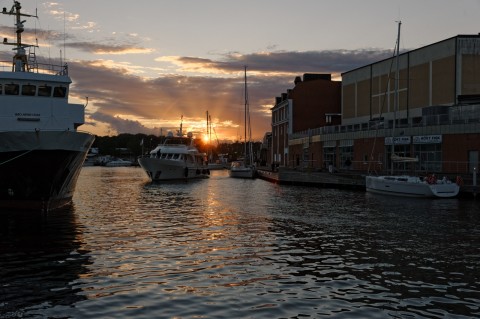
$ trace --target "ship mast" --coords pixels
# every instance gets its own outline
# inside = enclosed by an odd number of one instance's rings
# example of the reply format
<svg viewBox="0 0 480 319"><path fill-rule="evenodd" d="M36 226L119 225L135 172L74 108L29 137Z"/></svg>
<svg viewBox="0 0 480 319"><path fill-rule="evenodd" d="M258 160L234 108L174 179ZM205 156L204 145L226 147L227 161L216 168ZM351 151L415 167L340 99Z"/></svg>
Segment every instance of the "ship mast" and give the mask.
<svg viewBox="0 0 480 319"><path fill-rule="evenodd" d="M25 14L21 13L21 5L19 1L14 1L14 4L9 12L4 6L2 13L8 15L15 15L16 19L16 24L15 22L17 36L16 43L8 43L7 38L4 38L3 43L5 45L10 45L14 46L13 50L16 50L16 54L14 55L13 60L12 71L17 72L24 72L28 71L28 63L25 48L36 46L34 45L22 44L22 38L21 36L24 31L24 24L26 20L21 21L21 17L33 17L38 18L38 15L33 15Z"/></svg>
<svg viewBox="0 0 480 319"><path fill-rule="evenodd" d="M396 48L396 67L394 87L394 106L393 119L392 140L391 153L391 157L394 156L395 154L395 140L396 118L396 112L398 111L399 105L398 97L399 83L399 55L400 37L401 21L399 21L398 24L398 32ZM391 158L391 173L393 176L394 168L393 158Z"/></svg>

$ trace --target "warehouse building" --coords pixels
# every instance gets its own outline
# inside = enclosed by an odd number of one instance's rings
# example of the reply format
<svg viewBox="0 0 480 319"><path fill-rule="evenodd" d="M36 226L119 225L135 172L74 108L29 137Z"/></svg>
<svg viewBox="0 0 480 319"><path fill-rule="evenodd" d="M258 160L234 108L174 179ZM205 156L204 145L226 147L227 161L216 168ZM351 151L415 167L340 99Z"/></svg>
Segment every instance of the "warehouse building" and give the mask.
<svg viewBox="0 0 480 319"><path fill-rule="evenodd" d="M396 61L394 57L343 73L341 85L341 102L337 107L341 120L341 125L324 125L301 130L293 130L288 138L288 149L289 159L284 166L320 169L330 166L340 169L349 169L363 171L386 171L390 166L391 147L394 142L395 154L418 158L418 163L397 163L395 169L399 171L406 171L449 173L466 173L475 171L479 164L480 142L480 35L459 35L409 52L404 52L399 55L398 110L394 112ZM320 109L310 110L310 117L327 118L331 114L336 114L335 107L328 109ZM306 118L292 116L289 120L294 128L297 121L304 122ZM301 154L300 160L295 160L294 154Z"/></svg>

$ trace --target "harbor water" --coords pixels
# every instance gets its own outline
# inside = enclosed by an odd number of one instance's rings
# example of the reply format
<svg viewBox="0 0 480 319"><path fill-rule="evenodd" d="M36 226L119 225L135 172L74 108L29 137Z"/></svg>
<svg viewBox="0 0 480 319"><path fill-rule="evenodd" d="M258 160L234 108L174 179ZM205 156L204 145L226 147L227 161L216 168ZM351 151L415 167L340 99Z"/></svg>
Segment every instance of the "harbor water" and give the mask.
<svg viewBox="0 0 480 319"><path fill-rule="evenodd" d="M0 318L465 318L480 317L480 201L459 199L415 199L395 198L355 191L276 185L260 179L246 180L229 178L226 171L213 171L209 179L185 182L150 183L141 168L83 167L72 206L49 214L0 212Z"/></svg>

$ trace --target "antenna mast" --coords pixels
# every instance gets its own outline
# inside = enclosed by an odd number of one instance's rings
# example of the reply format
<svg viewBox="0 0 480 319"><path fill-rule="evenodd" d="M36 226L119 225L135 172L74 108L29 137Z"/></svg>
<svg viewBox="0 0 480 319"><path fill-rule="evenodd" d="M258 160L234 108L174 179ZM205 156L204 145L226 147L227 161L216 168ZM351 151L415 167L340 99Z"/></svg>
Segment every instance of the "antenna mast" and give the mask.
<svg viewBox="0 0 480 319"><path fill-rule="evenodd" d="M13 50L17 51L13 59L13 72L23 72L28 71L28 63L25 48L30 47L35 47L35 45L22 44L22 34L24 31L24 24L26 20L21 21L21 17L33 17L38 18L38 15L33 15L25 14L21 13L21 4L16 0L9 12L4 6L2 14L10 15L14 15L16 18L16 24L15 22L17 38L15 43L9 43L6 37L3 42L4 45L10 45L14 46Z"/></svg>

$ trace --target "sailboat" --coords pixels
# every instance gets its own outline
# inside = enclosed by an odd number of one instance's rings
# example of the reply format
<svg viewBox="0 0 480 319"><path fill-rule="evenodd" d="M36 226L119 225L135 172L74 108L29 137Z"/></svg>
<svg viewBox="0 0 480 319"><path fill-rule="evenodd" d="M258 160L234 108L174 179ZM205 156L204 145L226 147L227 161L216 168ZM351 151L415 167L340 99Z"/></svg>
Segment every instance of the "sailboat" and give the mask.
<svg viewBox="0 0 480 319"><path fill-rule="evenodd" d="M245 71L244 80L245 78L244 91L245 100L244 107L244 113L245 123L244 132L245 139L244 152L244 156L243 160L232 161L229 173L229 177L242 178L254 178L256 175L256 168L254 164L253 157L253 150L251 140L251 131L249 109L248 95L247 82L247 68L245 65Z"/></svg>
<svg viewBox="0 0 480 319"><path fill-rule="evenodd" d="M215 133L215 134L217 142L217 147L218 145L218 139L216 135L216 133L213 127L212 126L212 122L211 117L208 111L206 112L207 120L207 134L208 138L207 159L207 165L209 170L221 170L225 168L225 165L223 157L220 157L217 161L213 161L213 153L211 143L212 138L211 140L212 129Z"/></svg>
<svg viewBox="0 0 480 319"><path fill-rule="evenodd" d="M395 136L396 112L398 109L399 63L399 50L401 21L398 24L398 34L396 48L396 69L395 80L394 103L394 114L392 134L391 153L391 175L381 176L374 176L370 175L366 176L366 188L367 192L377 193L390 195L414 197L442 197L444 198L457 196L459 192L459 185L445 178L439 180L433 175L426 178L422 178L417 176L401 175L393 175L393 166L395 162L417 162L417 158L399 156L395 154Z"/></svg>

